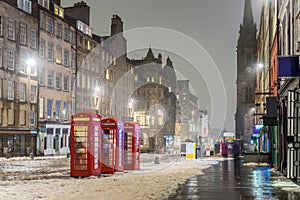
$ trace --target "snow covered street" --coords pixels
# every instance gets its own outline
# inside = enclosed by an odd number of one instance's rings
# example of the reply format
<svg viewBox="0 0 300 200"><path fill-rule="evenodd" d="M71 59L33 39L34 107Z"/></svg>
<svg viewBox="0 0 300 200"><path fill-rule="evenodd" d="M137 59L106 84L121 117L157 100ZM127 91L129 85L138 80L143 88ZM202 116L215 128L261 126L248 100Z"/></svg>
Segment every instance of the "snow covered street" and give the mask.
<svg viewBox="0 0 300 200"><path fill-rule="evenodd" d="M95 199L165 199L175 192L179 184L183 183L189 178L202 173L203 169L207 168L223 159L224 158L215 158L191 160L175 157L168 157L160 155L160 164L154 164L154 155L145 154L142 158L141 169L134 171L127 171L110 175L103 175L99 177L75 178L70 177L70 171L69 167L70 161L66 156L40 157L36 157L33 161L29 158L13 158L9 159L3 158L0 159L0 191L1 199Z"/></svg>

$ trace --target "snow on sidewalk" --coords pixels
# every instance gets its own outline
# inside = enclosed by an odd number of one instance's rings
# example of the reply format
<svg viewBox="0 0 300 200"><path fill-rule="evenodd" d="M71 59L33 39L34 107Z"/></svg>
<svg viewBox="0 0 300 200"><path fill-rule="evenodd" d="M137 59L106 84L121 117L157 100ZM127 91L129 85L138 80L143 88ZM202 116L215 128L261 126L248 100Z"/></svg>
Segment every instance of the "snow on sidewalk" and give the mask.
<svg viewBox="0 0 300 200"><path fill-rule="evenodd" d="M175 192L179 184L183 184L187 179L204 172L202 171L214 164L218 163L221 158L200 159L194 160L176 159L162 158L161 156L160 164L154 164L154 162L145 162L141 163L141 169L134 171L126 171L123 173L117 173L111 176L104 177L104 176L99 177L75 178L63 176L62 178L53 178L38 180L24 180L2 181L0 183L0 193L1 199L66 199L66 200L70 199L74 200L79 199L93 199L97 200L116 199L166 199ZM65 158L52 159L56 161L67 158Z"/></svg>

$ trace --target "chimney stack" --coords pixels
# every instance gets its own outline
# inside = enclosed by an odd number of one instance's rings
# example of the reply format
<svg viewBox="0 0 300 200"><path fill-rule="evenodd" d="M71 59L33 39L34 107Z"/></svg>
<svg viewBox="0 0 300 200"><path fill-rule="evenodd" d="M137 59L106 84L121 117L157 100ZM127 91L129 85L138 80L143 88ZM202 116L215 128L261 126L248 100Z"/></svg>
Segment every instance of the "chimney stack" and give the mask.
<svg viewBox="0 0 300 200"><path fill-rule="evenodd" d="M123 32L123 23L121 19L118 15L113 15L113 17L111 19L111 36L113 36L120 33L122 34Z"/></svg>

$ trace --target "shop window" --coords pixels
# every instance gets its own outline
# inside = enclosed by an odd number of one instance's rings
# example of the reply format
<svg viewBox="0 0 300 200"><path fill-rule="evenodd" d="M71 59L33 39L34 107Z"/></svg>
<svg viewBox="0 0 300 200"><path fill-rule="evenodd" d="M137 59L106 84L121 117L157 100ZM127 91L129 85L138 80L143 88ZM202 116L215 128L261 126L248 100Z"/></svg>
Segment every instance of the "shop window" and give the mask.
<svg viewBox="0 0 300 200"><path fill-rule="evenodd" d="M16 152L21 151L21 140L20 135L9 135L7 139L8 151L9 152Z"/></svg>

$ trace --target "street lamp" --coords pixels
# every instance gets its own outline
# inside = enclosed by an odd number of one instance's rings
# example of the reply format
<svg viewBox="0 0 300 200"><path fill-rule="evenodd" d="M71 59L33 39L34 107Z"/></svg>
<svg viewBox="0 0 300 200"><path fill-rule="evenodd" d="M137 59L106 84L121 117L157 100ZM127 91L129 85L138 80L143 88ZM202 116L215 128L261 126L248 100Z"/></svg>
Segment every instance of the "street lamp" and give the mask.
<svg viewBox="0 0 300 200"><path fill-rule="evenodd" d="M29 58L29 60L28 58L26 62L27 64L27 65L31 67L35 65L36 64L36 60L33 58Z"/></svg>
<svg viewBox="0 0 300 200"><path fill-rule="evenodd" d="M39 134L38 121L39 104L38 101L39 103L39 78L37 80L37 84L36 103L35 119L36 121L36 130L33 131L36 132L37 136ZM37 75L39 77L38 72L37 74L38 70L36 69L34 69L36 65L36 59L32 58L28 58L26 61L27 66L30 67L30 73L33 75ZM33 148L34 150L34 145L31 141L30 154L31 158L33 158L34 154ZM33 112L31 109L29 111L30 113ZM35 99L32 100L35 102Z"/></svg>

